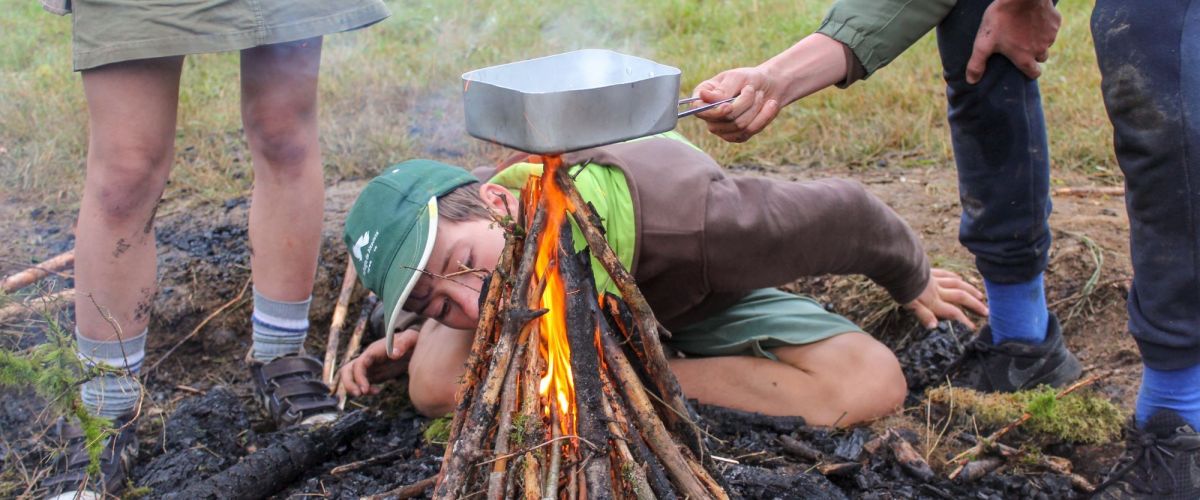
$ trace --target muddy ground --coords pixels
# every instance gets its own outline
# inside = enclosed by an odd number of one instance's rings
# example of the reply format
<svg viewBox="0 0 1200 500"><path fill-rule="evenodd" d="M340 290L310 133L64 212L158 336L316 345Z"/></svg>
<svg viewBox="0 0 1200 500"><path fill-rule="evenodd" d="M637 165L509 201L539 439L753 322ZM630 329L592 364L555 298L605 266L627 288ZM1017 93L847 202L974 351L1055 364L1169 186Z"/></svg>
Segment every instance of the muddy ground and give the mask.
<svg viewBox="0 0 1200 500"><path fill-rule="evenodd" d="M131 481L145 497L168 496L288 437L275 431L251 398L251 384L242 360L249 346L249 302L239 301L168 356L164 356L207 315L235 296L249 276L245 226L248 201L240 198L213 205L175 199L160 207L157 228L161 283L144 367L148 397L140 430L140 453ZM1008 467L968 485L945 480L945 458L971 445L975 430L956 424L939 429L944 410L926 405L916 390L903 414L856 430L811 429L795 419L773 419L706 408L700 410L722 473L734 494L747 498L1057 498L1079 496L1066 476L1030 468ZM1120 197L1054 198L1054 244L1046 281L1050 305L1063 321L1065 338L1089 371L1116 369L1094 388L1126 408L1131 407L1140 373L1139 355L1125 331L1124 299L1131 274L1127 247L1128 224ZM435 474L444 448L421 437L429 421L414 414L397 383L382 394L352 403L364 416L363 424L275 495L281 497L329 496L347 498L379 493ZM972 257L956 242L959 212L953 168L902 169L881 164L855 170L803 167L731 167L734 172L797 179L842 175L858 178L905 217L923 237L936 265L972 275ZM913 380L943 380L945 375L929 364L946 361L923 346L954 344L925 340L928 334L890 304L885 293L859 279L809 278L788 288L808 292L870 330L900 353ZM42 403L29 392L0 389L0 453L4 458L0 497L36 496L36 481L47 472L51 449L41 438L55 418L41 410ZM0 203L0 230L7 238L0 255L0 275L71 248L74 215L10 201ZM312 309L313 331L306 348L312 353L323 353L326 329L345 264L340 221L363 182L344 182L328 188L325 240ZM1091 447L1051 442L1045 452L1066 457L1083 477L1093 482L1120 450L1119 443ZM936 474L932 479L901 467L889 451L866 446L889 427L929 460ZM25 349L42 339L43 322L32 319L0 326L0 347ZM786 435L818 451L816 459L785 450ZM383 460L334 476L334 467L382 455ZM58 277L42 288L70 286L69 277ZM1087 185L1086 178L1055 179L1061 185ZM355 318L363 294L360 289L350 310ZM936 331L944 339L962 330ZM59 313L69 326L69 310Z"/></svg>

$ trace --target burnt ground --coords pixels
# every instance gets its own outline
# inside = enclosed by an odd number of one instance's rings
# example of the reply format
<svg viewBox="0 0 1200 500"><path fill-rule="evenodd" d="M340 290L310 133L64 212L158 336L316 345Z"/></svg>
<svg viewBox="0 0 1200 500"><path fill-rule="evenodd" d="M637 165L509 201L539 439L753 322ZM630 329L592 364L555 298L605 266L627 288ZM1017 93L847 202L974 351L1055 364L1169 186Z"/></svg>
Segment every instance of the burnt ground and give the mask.
<svg viewBox="0 0 1200 500"><path fill-rule="evenodd" d="M249 346L248 301L237 302L187 342L179 343L203 318L235 296L249 277L245 231L247 200L239 197L216 205L176 199L163 203L157 224L161 288L153 310L154 321L144 369L148 394L139 433L141 449L131 478L142 496L161 497L199 483L252 453L267 449L293 435L274 431L251 397L251 384L242 360ZM709 408L700 411L722 474L734 493L744 498L1057 498L1078 496L1066 476L1031 467L1007 466L969 485L945 480L945 459L972 445L976 429L949 420L943 407L926 406L920 390L914 390L904 413L866 427L833 430L807 427L795 419L768 418ZM1116 369L1093 388L1126 408L1131 407L1140 373L1137 350L1125 331L1124 299L1131 274L1127 247L1128 226L1121 197L1055 198L1053 222L1055 241L1046 280L1051 307L1063 320L1065 338L1089 371ZM328 496L347 498L379 493L435 474L444 448L421 437L430 421L414 414L397 383L382 394L351 402L364 413L363 425L341 442L323 450L326 456L277 493L277 497ZM978 285L970 255L957 243L958 205L955 175L950 168L902 169L884 165L862 169L732 167L735 172L793 179L843 175L858 178L905 217L923 238L935 265L965 273ZM900 353L912 385L944 379L943 367L970 333L954 327L928 333L891 305L883 291L857 278L810 278L789 287L809 293L864 326ZM50 460L51 448L41 439L55 418L42 410L42 402L30 392L0 388L0 453L4 458L0 497L31 497ZM7 241L0 253L0 274L7 275L22 265L71 249L74 214L8 201L0 202L0 224ZM340 236L341 220L362 183L349 181L329 188L324 246L312 308L314 330L307 347L310 352L323 353L326 328L345 264ZM1071 460L1075 471L1092 482L1121 449L1119 444L1084 446L1049 442L1043 451ZM927 458L936 475L932 478L905 468L874 439L889 429ZM23 350L44 339L45 322L32 319L0 326L0 347ZM373 457L383 459L334 476L332 468ZM797 453L783 444L790 437L817 453ZM46 281L41 290L70 285L69 276ZM1087 185L1086 178L1056 179L1063 185ZM351 306L351 318L357 316L362 289ZM63 324L70 325L69 310L59 313Z"/></svg>

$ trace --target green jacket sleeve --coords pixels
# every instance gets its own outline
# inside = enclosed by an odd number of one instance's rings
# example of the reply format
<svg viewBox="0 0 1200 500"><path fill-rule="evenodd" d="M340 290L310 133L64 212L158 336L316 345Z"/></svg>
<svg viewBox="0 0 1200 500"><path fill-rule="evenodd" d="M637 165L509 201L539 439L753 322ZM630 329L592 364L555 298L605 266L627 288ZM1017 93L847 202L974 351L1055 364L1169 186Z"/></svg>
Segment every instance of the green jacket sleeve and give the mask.
<svg viewBox="0 0 1200 500"><path fill-rule="evenodd" d="M842 43L851 49L865 71L863 79L889 63L941 22L955 4L957 0L838 0L832 7L817 31Z"/></svg>

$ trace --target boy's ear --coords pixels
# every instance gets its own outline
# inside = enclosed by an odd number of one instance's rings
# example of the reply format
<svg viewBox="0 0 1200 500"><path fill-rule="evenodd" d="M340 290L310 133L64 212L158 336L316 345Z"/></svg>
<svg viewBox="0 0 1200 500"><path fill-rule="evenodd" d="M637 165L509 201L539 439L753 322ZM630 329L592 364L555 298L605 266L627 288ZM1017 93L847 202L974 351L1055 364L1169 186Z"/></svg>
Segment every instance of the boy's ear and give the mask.
<svg viewBox="0 0 1200 500"><path fill-rule="evenodd" d="M480 196L490 210L501 215L512 214L514 217L518 212L518 206L516 198L508 189L500 185L491 183L483 183L480 188Z"/></svg>

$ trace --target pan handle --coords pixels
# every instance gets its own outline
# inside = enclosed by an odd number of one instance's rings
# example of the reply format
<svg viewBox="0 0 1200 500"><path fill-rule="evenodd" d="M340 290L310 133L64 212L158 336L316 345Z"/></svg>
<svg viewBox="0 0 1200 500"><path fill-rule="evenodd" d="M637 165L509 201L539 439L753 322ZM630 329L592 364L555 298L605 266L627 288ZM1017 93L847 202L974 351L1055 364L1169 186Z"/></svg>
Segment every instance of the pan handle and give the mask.
<svg viewBox="0 0 1200 500"><path fill-rule="evenodd" d="M678 114L678 118L682 118L711 109L725 103L731 102L739 96L735 96L726 99L711 103L698 107L689 109ZM679 105L681 105L697 101L701 98L698 97L691 97L679 101Z"/></svg>

